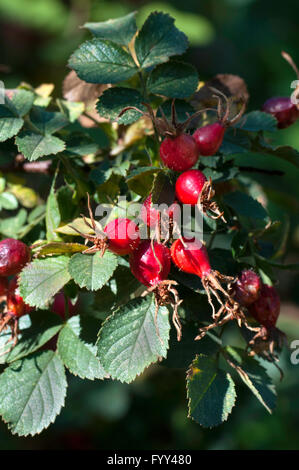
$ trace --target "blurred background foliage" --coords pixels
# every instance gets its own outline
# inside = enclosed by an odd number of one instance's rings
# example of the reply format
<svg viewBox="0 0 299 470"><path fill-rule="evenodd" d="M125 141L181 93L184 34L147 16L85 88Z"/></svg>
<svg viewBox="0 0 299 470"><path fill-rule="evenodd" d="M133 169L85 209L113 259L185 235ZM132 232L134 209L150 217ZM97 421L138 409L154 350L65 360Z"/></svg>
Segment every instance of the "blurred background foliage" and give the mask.
<svg viewBox="0 0 299 470"><path fill-rule="evenodd" d="M250 91L249 109L259 109L265 100L274 95L291 95L290 83L296 78L292 70L281 57L281 50L287 50L299 64L298 33L299 3L289 0L196 0L152 2L133 0L0 0L0 79L4 81L7 88L13 88L23 81L29 82L35 87L42 83L55 83L55 96L61 96L61 83L67 72L66 62L72 52L89 34L79 27L87 21L102 21L124 15L137 9L139 26L151 11L158 10L169 13L176 18L176 25L188 35L191 46L185 58L197 66L201 80L205 81L217 73L234 73L244 78ZM299 366L290 365L290 354L286 351L282 359L286 379L278 385L279 398L277 410L273 416L268 415L252 395L239 384L239 400L229 422L214 430L204 430L186 417L186 396L183 371L168 369L164 367L153 367L130 386L114 382L84 382L72 376L65 408L54 424L40 436L32 439L13 437L1 422L0 427L0 449L163 449L299 449L299 383L298 378ZM284 240L288 249L285 262L299 262L299 212L298 191L299 170L287 163L269 157L263 161L263 168L283 170L284 176L263 176L260 183L267 186L274 201L269 208L273 219L285 221L289 215L288 231ZM299 338L299 306L298 275L278 274L283 304L279 327L289 333L290 339ZM299 151L299 120L295 125L276 134L277 144L293 145ZM258 158L242 156L243 166L260 165ZM290 197L279 192L279 187L288 187ZM275 374L272 365L269 372Z"/></svg>

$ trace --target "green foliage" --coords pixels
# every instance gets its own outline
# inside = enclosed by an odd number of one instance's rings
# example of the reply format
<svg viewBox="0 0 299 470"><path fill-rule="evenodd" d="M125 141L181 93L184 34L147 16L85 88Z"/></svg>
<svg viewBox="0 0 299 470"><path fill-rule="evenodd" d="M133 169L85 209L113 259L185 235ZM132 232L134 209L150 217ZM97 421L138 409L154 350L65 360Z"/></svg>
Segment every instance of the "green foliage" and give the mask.
<svg viewBox="0 0 299 470"><path fill-rule="evenodd" d="M119 115L124 108L131 106L135 107L145 112L145 108L142 104L142 98L141 94L137 91L129 88L119 87L114 87L106 90L100 98L97 104L97 108L99 115L108 119L112 121L116 120L120 124L129 124L134 122L140 118L141 114L137 111L133 110L129 110L122 115L122 116L118 118Z"/></svg>
<svg viewBox="0 0 299 470"><path fill-rule="evenodd" d="M75 375L77 375L83 379L102 379L107 376L99 360L96 355L96 346L86 343L81 337L81 333L80 316L76 316L69 319L62 328L58 338L58 353L65 366Z"/></svg>
<svg viewBox="0 0 299 470"><path fill-rule="evenodd" d="M104 323L99 333L98 346L98 355L106 371L110 374L113 379L117 379L123 382L130 382L134 380L136 376L142 373L146 367L160 358L165 357L167 352L170 326L168 318L169 313L166 307L160 307L157 318L157 326L159 333L159 338L157 335L155 323L155 305L153 297L148 296L146 299L136 299L115 311Z"/></svg>
<svg viewBox="0 0 299 470"><path fill-rule="evenodd" d="M72 70L65 82L72 83L62 99L53 99L49 94L25 84L6 93L4 104L0 104L0 162L5 167L0 176L1 238L11 237L23 240L31 249L31 260L18 275L19 294L33 310L17 319L3 310L1 316L4 326L0 334L0 351L17 344L0 356L0 414L13 432L21 436L35 435L50 425L63 406L67 387L65 369L82 379L101 380L99 387L105 388L107 380L129 383L146 371L150 375L152 363L171 369L187 369L187 392L189 417L204 427L214 427L226 421L236 401L235 384L228 370L250 390L270 414L275 407L276 393L268 371L244 349L232 347L222 339L223 328L218 324L201 341L195 339L204 326L211 324L211 299L207 298L202 279L172 267L169 277L177 290L160 291L160 285L146 291L130 271L130 256L117 256L109 250L109 240L103 257L100 248L105 224L118 217L134 218L134 207L151 193L153 204L171 204L176 200L175 185L178 174L165 167L159 157L159 147L164 136L171 134L172 127L187 120L195 111L215 105L198 98L201 91L197 69L177 57L185 53L188 43L186 35L176 27L174 17L155 10L137 31L135 11L120 18L83 25L94 36L77 48L67 63ZM278 207L284 197L292 209L296 206L286 182L275 178L263 165L266 159L275 162L276 172L288 165L299 167L299 152L289 146L277 146L274 139L278 130L275 118L260 111L249 111L236 124L226 129L224 141L216 155L200 158L194 166L213 182L212 203L218 204L227 221L211 219L209 211L204 215L203 233L198 234L206 244L213 272L210 277L212 290L217 289L229 313L235 305L225 292L226 285L214 284L212 278L216 271L232 277L238 275L244 267L254 268L267 283L275 282L275 269L298 270L297 264L284 265L279 258L284 254L289 234L289 222L278 223L281 217ZM197 126L215 121L215 114L206 112L191 119L185 132L192 134ZM60 316L50 311L55 296L62 291L65 298L65 312ZM182 340L177 341L172 301L178 302L177 314L182 324ZM232 114L240 108L235 102L241 93L228 83L227 88L232 95ZM242 334L237 322L231 321L231 328L237 338ZM25 175L33 169L35 173L32 187ZM89 254L84 239L99 249ZM76 312L72 312L68 300L78 301ZM234 312L235 319L245 321L239 312ZM146 228L140 218L136 221L146 233ZM109 397L109 407L114 410L113 397ZM193 210L190 214L191 226L195 224ZM97 211L99 203L103 212L98 219ZM162 240L169 248L172 240ZM251 321L245 307L242 313ZM219 313L219 322L227 312ZM265 343L271 356L271 344ZM265 356L271 362L277 358Z"/></svg>
<svg viewBox="0 0 299 470"><path fill-rule="evenodd" d="M196 69L191 65L176 61L171 61L156 67L150 74L148 78L147 85L148 91L155 94L173 98L186 98L192 95L196 91L198 84L198 75Z"/></svg>
<svg viewBox="0 0 299 470"><path fill-rule="evenodd" d="M188 41L186 36L174 26L174 19L168 15L160 12L156 12L151 14L145 22L138 35L135 42L135 48L138 61L141 68L145 69L167 61L170 56L179 55L184 53L188 45Z"/></svg>
<svg viewBox="0 0 299 470"><path fill-rule="evenodd" d="M237 348L227 347L226 351L228 354L227 359L230 365L236 370L243 381L248 387L264 407L271 413L275 407L276 403L276 395L275 388L265 369L254 359L245 354L243 350Z"/></svg>
<svg viewBox="0 0 299 470"><path fill-rule="evenodd" d="M117 259L115 255L108 251L107 250L103 257L98 252L92 255L86 255L79 253L73 255L69 262L68 269L71 276L80 287L85 287L89 290L97 290L103 287L111 277L117 266Z"/></svg>
<svg viewBox="0 0 299 470"><path fill-rule="evenodd" d="M46 428L52 423L64 404L67 384L63 365L57 354L51 351L46 351L41 353L34 353L31 357L15 362L8 367L0 377L0 414L3 420L7 423L13 434L17 434L23 436L33 435L39 433Z"/></svg>
<svg viewBox="0 0 299 470"><path fill-rule="evenodd" d="M53 258L39 259L35 260L24 268L20 275L19 284L21 294L25 302L34 307L44 308L45 304L71 279L68 269L69 258L66 256L58 256Z"/></svg>
<svg viewBox="0 0 299 470"><path fill-rule="evenodd" d="M198 355L192 363L188 371L187 378L187 387L189 416L205 427L213 427L218 425L227 420L228 416L231 412L235 404L236 396L234 383L230 375L219 369L215 357L209 357L202 355Z"/></svg>
<svg viewBox="0 0 299 470"><path fill-rule="evenodd" d="M136 19L135 21L136 11L121 18L110 20L104 22L92 23L87 23L83 26L91 31L95 36L103 39L107 39L117 43L121 45L127 45L131 40L137 30Z"/></svg>
<svg viewBox="0 0 299 470"><path fill-rule="evenodd" d="M120 46L111 41L96 38L83 43L71 57L69 61L69 66L74 69L80 78L90 83L116 83L130 78L137 72L137 68L131 56Z"/></svg>

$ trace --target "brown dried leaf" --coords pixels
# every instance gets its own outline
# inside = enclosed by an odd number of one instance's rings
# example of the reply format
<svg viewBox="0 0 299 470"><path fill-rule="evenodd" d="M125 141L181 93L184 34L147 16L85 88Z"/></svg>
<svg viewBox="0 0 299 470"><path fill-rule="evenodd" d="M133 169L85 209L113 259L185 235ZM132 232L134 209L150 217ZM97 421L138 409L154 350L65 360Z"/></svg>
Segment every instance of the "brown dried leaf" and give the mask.
<svg viewBox="0 0 299 470"><path fill-rule="evenodd" d="M232 97L235 102L239 103L242 101L248 102L249 96L247 86L244 80L238 76L229 74L218 74L210 80L203 85L193 96L191 100L191 104L196 107L199 105L204 106L213 105L217 104L217 100L213 98L214 92L209 88L212 87L224 93L228 98Z"/></svg>
<svg viewBox="0 0 299 470"><path fill-rule="evenodd" d="M91 84L79 79L75 71L71 70L65 78L63 82L63 96L66 100L74 102L82 102L88 107L93 107L96 101L103 91L110 87L110 85L104 84Z"/></svg>

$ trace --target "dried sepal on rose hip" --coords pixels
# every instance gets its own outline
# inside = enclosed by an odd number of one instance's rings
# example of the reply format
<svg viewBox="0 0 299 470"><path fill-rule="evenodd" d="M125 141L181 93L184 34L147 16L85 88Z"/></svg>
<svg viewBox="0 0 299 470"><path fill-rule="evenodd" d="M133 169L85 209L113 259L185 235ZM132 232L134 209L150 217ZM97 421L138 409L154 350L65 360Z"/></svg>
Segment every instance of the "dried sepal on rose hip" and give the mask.
<svg viewBox="0 0 299 470"><path fill-rule="evenodd" d="M246 103L244 99L241 108L238 114L231 119L230 116L231 101L223 93L218 90L211 88L216 94L214 95L218 100L218 104L217 115L218 121L214 123L205 125L194 132L193 137L199 149L200 156L212 156L216 154L221 146L227 128L235 124L240 120L244 113L246 108ZM226 109L224 110L221 98L225 100Z"/></svg>
<svg viewBox="0 0 299 470"><path fill-rule="evenodd" d="M157 335L161 340L158 328L157 321L158 312L160 306L171 305L173 310L172 320L177 332L177 340L180 341L182 334L182 329L178 313L178 307L182 302L179 298L178 293L174 287L178 282L167 279L171 268L171 260L170 251L168 247L156 241L150 240L143 240L137 249L130 254L130 268L133 275L143 284L147 286L147 290L142 294L144 296L150 293L155 294L155 324Z"/></svg>
<svg viewBox="0 0 299 470"><path fill-rule="evenodd" d="M0 333L8 328L12 329L11 330L11 336L4 345L0 353L0 356L7 354L14 348L18 341L19 329L19 319L23 316L31 312L33 308L26 304L23 299L19 292L18 287L17 279L15 276L10 282L8 286L6 300L6 306L4 310L0 315ZM9 343L11 343L9 347L5 349L5 346Z"/></svg>
<svg viewBox="0 0 299 470"><path fill-rule="evenodd" d="M194 169L192 169L182 173L177 179L175 188L177 200L184 204L189 204L193 206L197 205L202 212L213 219L217 219L221 218L225 223L224 212L220 210L217 204L213 199L215 192L212 186L212 182L211 178L207 179L202 171ZM216 215L210 215L209 212L211 212Z"/></svg>
<svg viewBox="0 0 299 470"><path fill-rule="evenodd" d="M257 328L251 328L248 324L245 313L238 302L234 299L231 289L231 284L235 281L233 277L224 275L217 271L212 269L206 247L201 241L194 238L190 239L182 238L175 241L171 247L171 255L173 263L184 272L196 275L200 277L208 298L208 301L212 308L212 315L214 322L207 326L200 329L200 333L194 340L202 339L208 331L216 327L221 326L231 320L236 320L240 327L243 323L248 328L257 331ZM220 306L217 312L212 300L213 295L216 299ZM226 290L222 285L226 284Z"/></svg>
<svg viewBox="0 0 299 470"><path fill-rule="evenodd" d="M140 241L140 236L138 227L132 220L125 218L118 218L111 221L106 225L103 231L97 227L90 204L90 198L88 194L88 208L90 220L90 223L83 214L82 216L87 227L94 231L95 235L85 234L70 225L71 228L81 235L85 239L85 243L91 242L93 245L82 252L85 254L91 254L99 251L102 257L107 249L116 254L121 256L129 254L136 249Z"/></svg>

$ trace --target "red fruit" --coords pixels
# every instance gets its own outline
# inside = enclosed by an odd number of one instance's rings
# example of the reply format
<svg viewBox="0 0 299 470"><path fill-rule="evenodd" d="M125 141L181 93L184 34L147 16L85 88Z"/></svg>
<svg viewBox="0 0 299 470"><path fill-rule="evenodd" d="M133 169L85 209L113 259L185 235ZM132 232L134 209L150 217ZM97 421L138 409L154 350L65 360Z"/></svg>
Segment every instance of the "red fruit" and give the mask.
<svg viewBox="0 0 299 470"><path fill-rule="evenodd" d="M140 240L139 230L136 224L132 220L125 218L117 218L108 223L104 229L104 231L108 238L108 249L116 254L121 255L125 255L129 254L136 249L139 244Z"/></svg>
<svg viewBox="0 0 299 470"><path fill-rule="evenodd" d="M14 275L20 272L23 267L29 262L30 258L30 251L29 247L22 242L18 240L12 238L8 238L0 241L0 276L9 276Z"/></svg>
<svg viewBox="0 0 299 470"><path fill-rule="evenodd" d="M172 260L177 267L184 272L197 275L202 278L208 276L211 272L211 268L208 255L207 250L200 240L193 238L189 240L183 237L183 243L180 238L174 242L171 247L171 256Z"/></svg>
<svg viewBox="0 0 299 470"><path fill-rule="evenodd" d="M31 312L33 308L26 304L24 301L22 297L19 293L19 291L17 283L17 278L14 278L9 284L7 296L7 308L10 313L17 317L20 317Z"/></svg>
<svg viewBox="0 0 299 470"><path fill-rule="evenodd" d="M152 206L152 195L150 194L145 200L142 206L141 211L141 217L143 221L147 226L152 228L156 227L160 219L160 214L159 210ZM176 201L174 201L165 212L162 213L162 220L167 222L171 219L179 220L180 215L180 207ZM163 218L165 213L165 219Z"/></svg>
<svg viewBox="0 0 299 470"><path fill-rule="evenodd" d="M7 279L3 277L2 279L0 276L0 296L2 296L6 294L8 287L8 281Z"/></svg>
<svg viewBox="0 0 299 470"><path fill-rule="evenodd" d="M65 319L65 299L64 294L63 292L59 292L54 296L54 301L51 308L52 311L57 314L63 319ZM69 316L71 316L77 313L78 309L79 302L78 298L74 304L69 298L68 300L68 304Z"/></svg>
<svg viewBox="0 0 299 470"><path fill-rule="evenodd" d="M201 156L211 156L216 154L222 144L226 128L224 125L219 122L214 123L206 125L198 129L194 132L193 137L196 142Z"/></svg>
<svg viewBox="0 0 299 470"><path fill-rule="evenodd" d="M152 196L150 193L147 198L145 200L142 206L141 211L141 217L143 221L147 226L152 227L156 227L157 223L158 223L160 218L160 214L158 210L152 206Z"/></svg>
<svg viewBox="0 0 299 470"><path fill-rule="evenodd" d="M199 150L195 141L191 135L185 134L181 134L176 137L168 137L164 139L160 147L160 156L164 164L169 168L175 171L184 171L190 169L197 162L199 155Z"/></svg>
<svg viewBox="0 0 299 470"><path fill-rule="evenodd" d="M259 298L262 285L261 278L252 270L247 269L243 270L237 279L234 288L234 298L243 306L248 306L255 302Z"/></svg>
<svg viewBox="0 0 299 470"><path fill-rule="evenodd" d="M196 205L198 201L199 197L204 185L207 180L204 174L199 170L194 169L185 172L180 175L177 180L175 188L176 196L181 203L185 204Z"/></svg>
<svg viewBox="0 0 299 470"><path fill-rule="evenodd" d="M293 124L297 120L299 116L299 111L296 105L292 103L291 99L288 97L274 97L267 100L262 107L262 111L271 114L276 118L278 122L277 126L281 129L286 128Z"/></svg>
<svg viewBox="0 0 299 470"><path fill-rule="evenodd" d="M167 279L170 271L171 263L170 251L166 246L157 242L153 242L154 252L153 250L151 240L145 240L140 243L138 248L130 255L130 267L133 274L140 282L147 286L154 286Z"/></svg>
<svg viewBox="0 0 299 470"><path fill-rule="evenodd" d="M259 323L267 328L274 327L277 321L280 311L280 299L276 289L272 286L267 285L263 283L260 293L260 297L252 304L248 308L250 313Z"/></svg>

